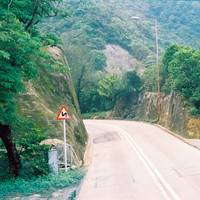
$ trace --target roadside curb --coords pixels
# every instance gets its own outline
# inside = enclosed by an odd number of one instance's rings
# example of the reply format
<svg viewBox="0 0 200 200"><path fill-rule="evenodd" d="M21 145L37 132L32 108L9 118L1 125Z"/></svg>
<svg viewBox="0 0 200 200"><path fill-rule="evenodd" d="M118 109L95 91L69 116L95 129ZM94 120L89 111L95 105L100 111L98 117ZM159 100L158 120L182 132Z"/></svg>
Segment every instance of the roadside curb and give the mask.
<svg viewBox="0 0 200 200"><path fill-rule="evenodd" d="M86 168L86 172L91 164L92 160L93 145L92 147L93 136L92 138L92 136L88 134L88 143L87 143L85 152L84 157L84 167ZM80 183L79 189L76 194L77 194L76 197L77 200L79 200L79 196L82 186L83 183L87 175L86 175L81 182L81 185Z"/></svg>
<svg viewBox="0 0 200 200"><path fill-rule="evenodd" d="M167 132L178 139L191 146L197 149L198 150L200 150L200 147L197 146L189 142L188 139L185 138L181 136L176 133L174 133L174 132L170 130L165 127L162 126L158 124L152 124L155 126Z"/></svg>
<svg viewBox="0 0 200 200"><path fill-rule="evenodd" d="M92 143L93 139L91 135L88 134L88 141L85 152L84 157L84 167L88 168L90 165L92 161L92 156L93 148Z"/></svg>

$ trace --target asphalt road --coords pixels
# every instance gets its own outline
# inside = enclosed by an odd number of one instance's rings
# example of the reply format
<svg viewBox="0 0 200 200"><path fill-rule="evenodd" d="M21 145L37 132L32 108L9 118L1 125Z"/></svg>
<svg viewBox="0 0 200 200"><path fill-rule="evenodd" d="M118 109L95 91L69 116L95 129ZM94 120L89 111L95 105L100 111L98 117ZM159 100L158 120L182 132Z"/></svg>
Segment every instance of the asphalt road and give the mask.
<svg viewBox="0 0 200 200"><path fill-rule="evenodd" d="M88 169L88 172L82 186L78 200L200 200L200 151L192 147L166 132L152 125L140 122L101 120L86 120L84 122L92 142L92 161Z"/></svg>

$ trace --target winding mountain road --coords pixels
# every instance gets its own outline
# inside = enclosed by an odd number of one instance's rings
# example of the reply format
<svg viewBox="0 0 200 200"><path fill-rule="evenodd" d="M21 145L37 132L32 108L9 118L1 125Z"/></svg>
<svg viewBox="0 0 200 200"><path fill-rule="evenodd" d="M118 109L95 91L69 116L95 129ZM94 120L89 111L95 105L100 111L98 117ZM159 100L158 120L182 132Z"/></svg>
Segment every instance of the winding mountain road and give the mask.
<svg viewBox="0 0 200 200"><path fill-rule="evenodd" d="M196 200L200 199L200 151L173 136L157 127L143 122L123 121L99 120L85 120L84 122L92 142L92 161L89 167L79 195L78 200Z"/></svg>

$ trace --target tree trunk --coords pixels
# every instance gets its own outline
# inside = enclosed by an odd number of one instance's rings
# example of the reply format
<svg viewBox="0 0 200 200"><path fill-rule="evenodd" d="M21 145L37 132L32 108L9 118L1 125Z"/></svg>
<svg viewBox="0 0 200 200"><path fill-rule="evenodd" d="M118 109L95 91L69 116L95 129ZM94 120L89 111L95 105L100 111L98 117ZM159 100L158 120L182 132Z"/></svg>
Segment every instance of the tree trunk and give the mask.
<svg viewBox="0 0 200 200"><path fill-rule="evenodd" d="M81 87L85 72L85 67L84 65L81 69L80 77L78 78L77 85L77 95L78 101L80 104L80 97L81 91Z"/></svg>
<svg viewBox="0 0 200 200"><path fill-rule="evenodd" d="M2 140L4 144L7 151L7 154L9 162L9 173L15 176L17 176L19 175L20 165L20 158L14 143L13 143L11 135L11 130L9 126L7 125L1 125L0 123L0 137Z"/></svg>
<svg viewBox="0 0 200 200"><path fill-rule="evenodd" d="M25 26L25 30L29 32L32 27L34 24L35 18L37 14L36 15L39 5L39 4L38 0L35 0L33 3L32 7L33 7L31 19L29 21Z"/></svg>

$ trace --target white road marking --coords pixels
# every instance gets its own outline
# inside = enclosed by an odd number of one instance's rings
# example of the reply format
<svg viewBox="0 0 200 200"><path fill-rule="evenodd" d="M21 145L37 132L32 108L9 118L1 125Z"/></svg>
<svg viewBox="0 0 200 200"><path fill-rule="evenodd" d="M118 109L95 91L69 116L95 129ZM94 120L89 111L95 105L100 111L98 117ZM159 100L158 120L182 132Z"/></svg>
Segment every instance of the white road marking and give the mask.
<svg viewBox="0 0 200 200"><path fill-rule="evenodd" d="M114 128L119 130L119 134L123 136L133 149L146 168L153 180L161 192L163 196L166 200L181 200L181 199L178 195L172 188L169 184L163 177L155 166L149 159L145 154L142 149L136 142L126 131L119 127L117 127L113 125Z"/></svg>

